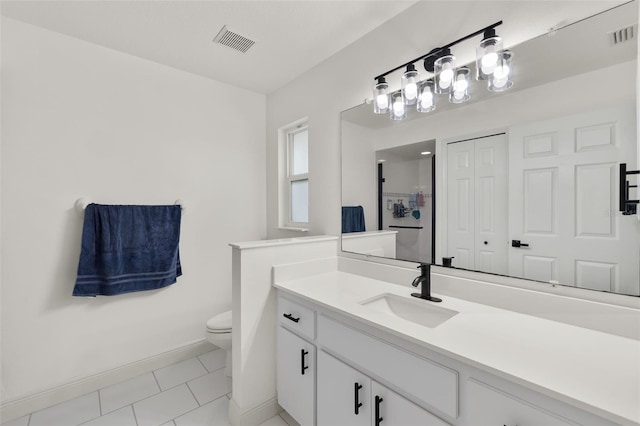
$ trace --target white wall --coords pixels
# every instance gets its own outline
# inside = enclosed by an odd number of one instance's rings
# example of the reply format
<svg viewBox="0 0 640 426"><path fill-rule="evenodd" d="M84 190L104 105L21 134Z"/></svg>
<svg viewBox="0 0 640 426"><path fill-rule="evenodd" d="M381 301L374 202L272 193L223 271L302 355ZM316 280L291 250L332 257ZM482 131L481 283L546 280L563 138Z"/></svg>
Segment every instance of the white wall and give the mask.
<svg viewBox="0 0 640 426"><path fill-rule="evenodd" d="M161 353L203 338L206 319L231 307L231 241L259 239L265 237L265 96L230 86L5 18L2 22L2 287L2 401L6 402ZM82 218L72 207L77 198L84 196L101 203L171 204L180 197L185 203L188 213L183 217L180 249L184 275L166 289L97 299L71 297L79 254Z"/></svg>

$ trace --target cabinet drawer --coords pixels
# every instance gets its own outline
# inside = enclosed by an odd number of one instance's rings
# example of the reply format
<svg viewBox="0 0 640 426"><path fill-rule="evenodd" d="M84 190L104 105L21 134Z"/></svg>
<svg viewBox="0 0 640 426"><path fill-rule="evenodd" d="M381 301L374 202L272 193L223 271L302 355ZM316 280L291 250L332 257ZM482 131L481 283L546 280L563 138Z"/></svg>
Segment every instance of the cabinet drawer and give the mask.
<svg viewBox="0 0 640 426"><path fill-rule="evenodd" d="M299 334L312 340L315 338L315 311L299 304L284 297L280 296L278 300L278 315L281 324Z"/></svg>
<svg viewBox="0 0 640 426"><path fill-rule="evenodd" d="M451 417L456 418L458 414L458 372L417 356L332 320L320 314L318 318L318 342L344 360L358 366L365 371L378 377L383 381L401 390L407 394Z"/></svg>
<svg viewBox="0 0 640 426"><path fill-rule="evenodd" d="M467 394L465 408L469 425L477 426L510 425L545 426L555 425L562 426L573 426L577 425L569 420L547 411L474 379L468 379L467 384Z"/></svg>

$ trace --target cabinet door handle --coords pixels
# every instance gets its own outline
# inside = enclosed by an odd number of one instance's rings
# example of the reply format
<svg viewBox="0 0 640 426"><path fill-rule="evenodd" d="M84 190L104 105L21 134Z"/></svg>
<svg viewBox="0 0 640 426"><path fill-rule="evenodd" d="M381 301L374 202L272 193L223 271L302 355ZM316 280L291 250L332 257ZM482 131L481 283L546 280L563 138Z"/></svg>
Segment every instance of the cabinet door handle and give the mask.
<svg viewBox="0 0 640 426"><path fill-rule="evenodd" d="M355 415L359 415L359 408L363 405L359 400L359 390L364 386L360 385L357 381L354 384L354 401Z"/></svg>
<svg viewBox="0 0 640 426"><path fill-rule="evenodd" d="M305 370L309 368L309 367L305 365L305 357L308 353L309 352L301 348L301 375L303 375L305 374Z"/></svg>
<svg viewBox="0 0 640 426"><path fill-rule="evenodd" d="M283 314L284 317L296 323L298 323L300 319L300 317L296 318L294 318L292 314L285 314L287 313Z"/></svg>
<svg viewBox="0 0 640 426"><path fill-rule="evenodd" d="M383 419L380 415L380 403L383 402L383 398L377 395L375 397L375 426L379 426Z"/></svg>

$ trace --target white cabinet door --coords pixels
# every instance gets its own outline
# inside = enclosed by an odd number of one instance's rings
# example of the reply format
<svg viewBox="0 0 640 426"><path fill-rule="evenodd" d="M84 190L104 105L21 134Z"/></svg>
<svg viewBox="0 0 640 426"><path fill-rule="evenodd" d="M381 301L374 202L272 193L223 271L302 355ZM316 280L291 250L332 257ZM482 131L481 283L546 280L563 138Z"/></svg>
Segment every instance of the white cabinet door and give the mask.
<svg viewBox="0 0 640 426"><path fill-rule="evenodd" d="M372 409L370 402L371 381L368 377L333 357L319 350L317 364L317 426L370 426L372 417Z"/></svg>
<svg viewBox="0 0 640 426"><path fill-rule="evenodd" d="M577 424L568 420L518 399L478 381L472 379L467 382L468 395L467 399L466 414L469 426L491 426L500 425L513 426L517 425L536 426L565 426Z"/></svg>
<svg viewBox="0 0 640 426"><path fill-rule="evenodd" d="M278 327L277 358L277 384L278 402L295 420L303 426L314 425L315 377L316 353L315 346L282 327Z"/></svg>
<svg viewBox="0 0 640 426"><path fill-rule="evenodd" d="M372 381L371 390L371 405L373 409L373 420L372 424L375 426L449 426L445 422L399 395L374 381Z"/></svg>

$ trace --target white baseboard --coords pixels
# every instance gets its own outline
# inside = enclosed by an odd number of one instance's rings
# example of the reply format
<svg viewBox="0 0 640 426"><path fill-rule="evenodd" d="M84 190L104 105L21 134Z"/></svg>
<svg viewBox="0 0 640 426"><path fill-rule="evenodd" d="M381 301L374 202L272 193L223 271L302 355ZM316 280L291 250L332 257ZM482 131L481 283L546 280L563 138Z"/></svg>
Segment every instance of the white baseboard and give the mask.
<svg viewBox="0 0 640 426"><path fill-rule="evenodd" d="M152 371L205 353L212 350L216 347L203 339L195 341L160 354L144 359L101 373L97 374L24 397L3 403L0 407L0 418L3 423L28 414L80 396Z"/></svg>
<svg viewBox="0 0 640 426"><path fill-rule="evenodd" d="M289 426L300 426L300 425L288 412L283 410L279 413L280 417L282 417Z"/></svg>
<svg viewBox="0 0 640 426"><path fill-rule="evenodd" d="M249 410L242 412L236 401L232 398L229 405L229 420L231 425L236 426L257 426L276 415L283 409L278 405L276 397L274 397Z"/></svg>

